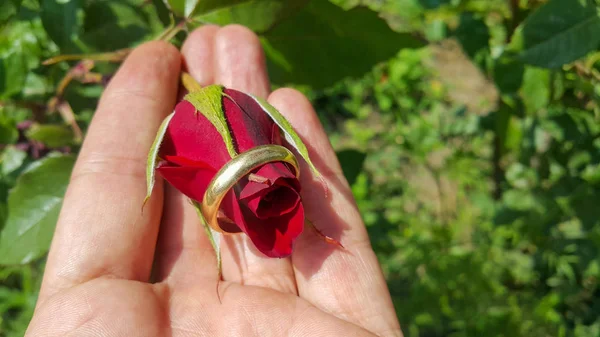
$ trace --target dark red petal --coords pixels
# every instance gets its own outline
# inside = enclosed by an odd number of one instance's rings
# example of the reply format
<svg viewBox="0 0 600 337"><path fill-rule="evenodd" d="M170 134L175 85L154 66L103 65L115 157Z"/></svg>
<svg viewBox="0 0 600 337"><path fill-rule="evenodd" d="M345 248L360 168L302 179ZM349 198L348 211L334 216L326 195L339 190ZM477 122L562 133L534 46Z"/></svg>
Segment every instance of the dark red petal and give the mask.
<svg viewBox="0 0 600 337"><path fill-rule="evenodd" d="M265 193L267 188L276 183L277 180L283 178L288 178L297 183L297 181L287 165L280 162L277 162L264 165L253 173L259 176L269 179L269 184L260 184L252 182L242 182L241 185L240 199L250 198L260 193ZM299 184L294 184L294 188L299 192Z"/></svg>
<svg viewBox="0 0 600 337"><path fill-rule="evenodd" d="M271 144L274 123L267 114L253 98L246 94L236 90L230 89L225 89L224 93L231 98L224 98L223 103L227 120L233 135L234 141L238 152L243 152L260 145Z"/></svg>
<svg viewBox="0 0 600 337"><path fill-rule="evenodd" d="M245 203L255 216L261 219L266 219L271 217L280 216L292 211L301 199L296 189L292 188L293 181L289 181L292 179L278 179L277 183L260 193L255 195L251 198L239 201Z"/></svg>
<svg viewBox="0 0 600 337"><path fill-rule="evenodd" d="M212 178L216 173L214 169L198 166L172 166L168 164L160 167L157 170L163 178L185 195L197 201L201 202L204 194Z"/></svg>
<svg viewBox="0 0 600 337"><path fill-rule="evenodd" d="M281 130L280 130L278 125L277 124L273 124L272 130L271 143L274 144L278 145L282 145Z"/></svg>
<svg viewBox="0 0 600 337"><path fill-rule="evenodd" d="M178 166L193 167L210 169L214 170L211 166L206 163L202 161L196 161L185 157L177 156L166 155L163 159L164 160L170 165L173 166Z"/></svg>
<svg viewBox="0 0 600 337"><path fill-rule="evenodd" d="M161 145L159 156L164 159L167 156L174 156L183 157L195 161L204 162L216 170L218 169L231 159L222 137L215 128L201 113L197 112L192 104L186 101L182 101L176 106L174 115L170 122Z"/></svg>
<svg viewBox="0 0 600 337"><path fill-rule="evenodd" d="M249 237L257 249L267 256L282 258L291 255L293 249L293 245L298 236L302 233L304 226L304 210L301 201L292 211L282 216L265 219L259 219L254 216L250 210L236 203L232 205L235 210L236 216L235 222Z"/></svg>
<svg viewBox="0 0 600 337"><path fill-rule="evenodd" d="M248 219L246 223L246 232L259 251L270 257L274 257L283 258L291 255L293 249L293 245L298 236L302 233L304 226L304 211L302 203L298 203L295 209L291 212L279 217L274 217L267 220L258 219L245 212Z"/></svg>

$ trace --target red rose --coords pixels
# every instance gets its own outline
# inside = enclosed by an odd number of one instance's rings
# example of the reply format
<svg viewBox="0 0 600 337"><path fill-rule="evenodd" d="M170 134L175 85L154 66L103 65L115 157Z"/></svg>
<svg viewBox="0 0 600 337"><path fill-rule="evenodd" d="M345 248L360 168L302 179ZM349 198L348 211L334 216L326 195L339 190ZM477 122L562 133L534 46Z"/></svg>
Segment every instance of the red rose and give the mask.
<svg viewBox="0 0 600 337"><path fill-rule="evenodd" d="M239 182L222 201L219 219L219 227L225 232L233 233L242 231L247 234L258 250L270 257L285 257L291 254L294 241L303 232L304 222L304 209L299 195L300 185L291 168L286 163L276 162L263 165ZM211 121L188 100L184 100L176 106L174 114L167 127L159 152L162 161L157 170L169 183L191 199L201 202L208 185L220 168L232 159L232 154L223 136ZM241 153L257 146L271 144L281 145L279 128L255 98L236 90L224 89L223 94L219 95L228 135L236 153Z"/></svg>

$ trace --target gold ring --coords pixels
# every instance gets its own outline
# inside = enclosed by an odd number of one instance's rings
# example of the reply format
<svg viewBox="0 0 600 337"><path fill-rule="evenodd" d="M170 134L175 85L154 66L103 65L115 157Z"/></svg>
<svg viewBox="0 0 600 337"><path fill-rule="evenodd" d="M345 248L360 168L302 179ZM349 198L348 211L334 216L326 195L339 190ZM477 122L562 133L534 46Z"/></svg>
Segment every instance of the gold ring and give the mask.
<svg viewBox="0 0 600 337"><path fill-rule="evenodd" d="M201 210L205 219L212 229L219 232L224 231L219 227L217 217L219 208L222 201L225 196L234 185L241 179L255 169L267 163L274 162L284 162L289 164L294 167L296 178L299 178L300 171L297 159L292 152L283 146L275 145L262 145L251 149L236 156L224 165L211 180L205 193L201 205Z"/></svg>

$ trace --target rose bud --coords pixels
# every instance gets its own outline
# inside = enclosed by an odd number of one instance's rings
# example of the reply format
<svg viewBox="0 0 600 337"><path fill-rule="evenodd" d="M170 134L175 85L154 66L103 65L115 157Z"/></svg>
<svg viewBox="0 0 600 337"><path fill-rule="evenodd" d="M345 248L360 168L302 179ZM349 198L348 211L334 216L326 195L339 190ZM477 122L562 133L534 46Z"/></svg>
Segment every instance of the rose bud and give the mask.
<svg viewBox="0 0 600 337"><path fill-rule="evenodd" d="M208 185L219 170L235 156L258 146L271 144L282 145L281 130L289 144L296 148L312 169L318 174L309 160L306 148L289 124L274 108L264 101L242 92L217 86L210 86L188 94L176 107L174 112L163 125L153 148L157 158L149 159L149 171L153 169L158 158L156 169L165 180L192 200L202 203ZM218 220L218 230L228 233L245 233L259 251L267 256L281 258L291 255L294 242L303 230L305 222L304 210L300 194L300 184L296 177L294 168L283 162L270 162L257 168L240 180L226 195L220 205ZM153 174L149 182L149 193L153 182Z"/></svg>

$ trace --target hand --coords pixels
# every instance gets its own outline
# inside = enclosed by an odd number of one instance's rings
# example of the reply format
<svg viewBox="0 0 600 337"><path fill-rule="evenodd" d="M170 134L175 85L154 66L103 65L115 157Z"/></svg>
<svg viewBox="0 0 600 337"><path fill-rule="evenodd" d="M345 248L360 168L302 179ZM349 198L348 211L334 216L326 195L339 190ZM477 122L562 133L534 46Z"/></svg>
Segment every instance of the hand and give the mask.
<svg viewBox="0 0 600 337"><path fill-rule="evenodd" d="M223 244L223 281L218 280L214 253L193 208L179 192L158 180L152 198L141 214L140 209L145 193L145 159L159 124L175 106L183 57L173 46L159 42L146 43L133 51L112 80L102 97L75 167L56 229L35 314L27 332L28 336L369 336L402 336L384 279L348 186L335 155L312 107L304 96L292 89L280 89L270 94L263 54L257 36L241 26L224 27L206 26L191 33L182 49L186 67L201 85L216 83L265 97L287 117L307 144L317 166L325 175L329 190L327 197L320 183L308 174L302 174L303 198L307 215L324 233L336 236L347 248L343 251L325 243L309 228L298 238L292 258L272 259L259 254L245 235L225 236Z"/></svg>

